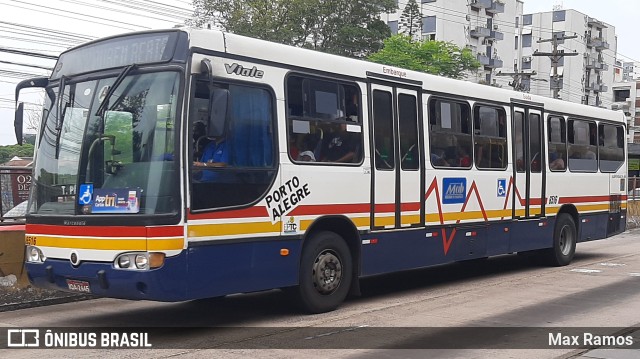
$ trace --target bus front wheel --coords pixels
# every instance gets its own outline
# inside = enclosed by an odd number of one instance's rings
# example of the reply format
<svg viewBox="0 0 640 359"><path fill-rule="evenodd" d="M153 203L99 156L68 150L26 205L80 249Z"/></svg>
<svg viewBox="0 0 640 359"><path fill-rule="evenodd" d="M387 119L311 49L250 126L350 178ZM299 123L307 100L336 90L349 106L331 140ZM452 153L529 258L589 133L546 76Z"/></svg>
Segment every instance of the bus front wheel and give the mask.
<svg viewBox="0 0 640 359"><path fill-rule="evenodd" d="M321 313L335 310L344 300L348 293L352 278L352 260L348 246L342 238L333 232L323 231L315 234L307 240L303 248L300 269L299 285L295 290L299 304L305 310L311 313Z"/></svg>
<svg viewBox="0 0 640 359"><path fill-rule="evenodd" d="M575 253L577 238L577 230L573 218L568 214L562 213L558 215L554 230L553 247L544 252L544 256L548 264L554 266L564 266L569 264L573 258Z"/></svg>

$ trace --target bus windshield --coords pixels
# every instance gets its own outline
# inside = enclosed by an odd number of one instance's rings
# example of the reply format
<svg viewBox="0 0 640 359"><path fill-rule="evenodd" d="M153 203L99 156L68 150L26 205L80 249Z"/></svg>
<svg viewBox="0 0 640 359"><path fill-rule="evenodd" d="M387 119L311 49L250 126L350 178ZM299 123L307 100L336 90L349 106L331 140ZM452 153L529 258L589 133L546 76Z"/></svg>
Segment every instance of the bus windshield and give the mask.
<svg viewBox="0 0 640 359"><path fill-rule="evenodd" d="M171 190L177 176L177 166L174 161L177 145L175 135L179 77L178 72L163 72L136 74L126 70L119 76L82 82L76 82L62 78L59 85L55 85L46 101L41 137L34 174L31 213L57 215L82 214L143 214L176 213L179 201L178 194Z"/></svg>

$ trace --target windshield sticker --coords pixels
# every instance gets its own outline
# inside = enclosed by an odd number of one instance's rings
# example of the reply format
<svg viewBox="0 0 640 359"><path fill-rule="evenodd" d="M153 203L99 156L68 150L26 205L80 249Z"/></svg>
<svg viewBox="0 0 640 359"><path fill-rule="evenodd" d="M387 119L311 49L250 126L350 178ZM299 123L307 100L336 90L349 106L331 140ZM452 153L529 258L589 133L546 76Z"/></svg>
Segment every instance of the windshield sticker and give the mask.
<svg viewBox="0 0 640 359"><path fill-rule="evenodd" d="M276 223L282 217L298 206L302 200L311 194L307 183L301 184L298 177L294 176L293 178L287 181L278 188L274 190L266 196L267 207L272 223Z"/></svg>
<svg viewBox="0 0 640 359"><path fill-rule="evenodd" d="M94 189L93 184L82 184L81 183L80 188L78 195L78 204L82 206L83 205L90 205L92 201L93 197L93 193Z"/></svg>
<svg viewBox="0 0 640 359"><path fill-rule="evenodd" d="M137 189L94 189L93 194L93 200L91 206L91 213L139 213L139 197L140 191Z"/></svg>

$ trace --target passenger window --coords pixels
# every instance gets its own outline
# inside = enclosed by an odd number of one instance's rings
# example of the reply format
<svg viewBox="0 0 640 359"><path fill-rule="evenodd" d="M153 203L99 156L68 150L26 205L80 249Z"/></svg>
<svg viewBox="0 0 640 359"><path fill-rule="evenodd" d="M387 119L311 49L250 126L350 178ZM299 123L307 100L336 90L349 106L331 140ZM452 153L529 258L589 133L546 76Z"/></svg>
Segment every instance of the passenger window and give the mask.
<svg viewBox="0 0 640 359"><path fill-rule="evenodd" d="M605 124L600 124L598 127L599 138L598 142L599 150L599 164L601 172L615 172L623 165L625 157L624 154L624 142L625 138L624 133L624 129L622 126L618 126Z"/></svg>
<svg viewBox="0 0 640 359"><path fill-rule="evenodd" d="M401 168L404 170L415 170L419 168L419 154L418 137L417 114L417 105L415 96L404 94L398 94L398 101L399 123L400 149L400 156Z"/></svg>
<svg viewBox="0 0 640 359"><path fill-rule="evenodd" d="M524 151L524 113L520 112L514 112L514 125L513 132L514 140L515 160L516 172L525 172Z"/></svg>
<svg viewBox="0 0 640 359"><path fill-rule="evenodd" d="M506 114L503 109L483 106L477 106L474 111L474 135L475 163L477 168L482 169L506 169L508 160L506 141Z"/></svg>
<svg viewBox="0 0 640 359"><path fill-rule="evenodd" d="M286 91L288 134L288 151L293 162L300 163L317 162L340 163L360 163L362 159L362 141L361 96L357 84L325 80L294 75L288 78Z"/></svg>
<svg viewBox="0 0 640 359"><path fill-rule="evenodd" d="M550 116L548 120L548 157L549 169L552 171L566 171L567 155L566 128L565 119L560 117L552 117Z"/></svg>
<svg viewBox="0 0 640 359"><path fill-rule="evenodd" d="M469 105L466 103L436 99L429 102L429 110L430 138L430 159L433 167L442 168L471 168L472 156L470 113Z"/></svg>
<svg viewBox="0 0 640 359"><path fill-rule="evenodd" d="M196 86L190 119L192 135L191 196L191 210L209 209L247 205L262 197L271 184L276 173L275 140L273 109L273 100L270 92L262 88L229 84L216 84L210 88L207 81L200 81ZM217 121L211 121L208 114L210 90L215 91L212 96L216 113L227 114ZM216 101L216 92L225 96L227 102ZM220 128L212 130L218 124Z"/></svg>
<svg viewBox="0 0 640 359"><path fill-rule="evenodd" d="M376 169L383 170L391 170L395 168L395 159L394 154L395 142L393 134L393 113L392 94L386 91L374 90L372 99L373 109L373 118L375 142L375 155L374 160Z"/></svg>
<svg viewBox="0 0 640 359"><path fill-rule="evenodd" d="M570 171L587 172L597 172L598 167L597 156L597 128L595 123L590 121L576 120L568 120L568 141L569 147L568 151L569 167Z"/></svg>

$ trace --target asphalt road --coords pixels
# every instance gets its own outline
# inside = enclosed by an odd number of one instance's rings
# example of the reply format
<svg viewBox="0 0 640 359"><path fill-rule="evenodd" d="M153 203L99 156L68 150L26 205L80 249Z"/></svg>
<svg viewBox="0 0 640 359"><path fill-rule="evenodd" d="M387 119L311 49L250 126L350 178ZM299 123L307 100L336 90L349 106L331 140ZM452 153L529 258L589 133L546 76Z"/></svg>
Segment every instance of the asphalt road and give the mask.
<svg viewBox="0 0 640 359"><path fill-rule="evenodd" d="M0 329L56 327L52 331L76 330L99 331L96 327L121 327L128 332L145 331L131 327L164 327L150 334L151 349L54 349L0 349L0 358L63 357L112 358L207 358L214 357L237 358L370 358L542 358L575 357L588 354L587 350L570 347L550 349L546 344L550 333L579 334L587 332L633 338L634 347L639 348L639 335L628 328L640 327L640 231L636 230L611 239L579 244L572 265L556 268L539 266L518 255L508 255L477 261L366 279L362 286L363 296L349 300L335 312L310 316L299 312L280 291L231 296L224 299L176 303L139 302L110 299L101 299L0 313Z"/></svg>

